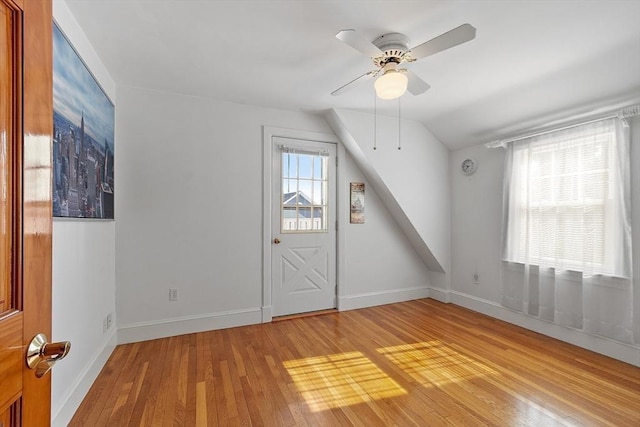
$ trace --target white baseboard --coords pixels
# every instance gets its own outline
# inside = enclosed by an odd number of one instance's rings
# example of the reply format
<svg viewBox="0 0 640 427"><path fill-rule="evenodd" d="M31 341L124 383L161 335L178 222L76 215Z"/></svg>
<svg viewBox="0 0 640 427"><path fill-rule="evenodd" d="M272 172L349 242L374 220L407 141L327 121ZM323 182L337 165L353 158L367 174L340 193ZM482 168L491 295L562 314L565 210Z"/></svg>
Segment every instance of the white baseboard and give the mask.
<svg viewBox="0 0 640 427"><path fill-rule="evenodd" d="M388 291L370 293L338 297L338 310L343 311L369 307L424 298L429 297L429 288L424 287L418 288L410 288Z"/></svg>
<svg viewBox="0 0 640 427"><path fill-rule="evenodd" d="M562 326L508 309L495 302L483 299L467 294L455 291L446 291L448 300L452 303L492 317L545 335L633 365L640 367L640 347L589 334L582 331ZM430 292L433 298L436 295L431 288ZM438 295L437 300L441 301L442 295Z"/></svg>
<svg viewBox="0 0 640 427"><path fill-rule="evenodd" d="M118 344L144 341L192 333L256 324L262 323L263 314L261 308L249 308L251 309L229 311L166 319L155 321L126 324L118 327Z"/></svg>
<svg viewBox="0 0 640 427"><path fill-rule="evenodd" d="M56 408L52 408L52 427L66 427L71 420L73 416L109 358L116 346L118 336L114 327L111 334L107 336L100 351L96 355L94 359L88 364L68 390L70 390L62 400L60 405ZM55 375L55 370L53 370L51 375Z"/></svg>
<svg viewBox="0 0 640 427"><path fill-rule="evenodd" d="M449 303L451 302L450 298L450 294L449 290L440 288L436 288L433 287L429 288L429 298L431 298L444 303Z"/></svg>
<svg viewBox="0 0 640 427"><path fill-rule="evenodd" d="M263 306L262 309L262 323L269 323L271 322L273 317L272 312L272 306Z"/></svg>

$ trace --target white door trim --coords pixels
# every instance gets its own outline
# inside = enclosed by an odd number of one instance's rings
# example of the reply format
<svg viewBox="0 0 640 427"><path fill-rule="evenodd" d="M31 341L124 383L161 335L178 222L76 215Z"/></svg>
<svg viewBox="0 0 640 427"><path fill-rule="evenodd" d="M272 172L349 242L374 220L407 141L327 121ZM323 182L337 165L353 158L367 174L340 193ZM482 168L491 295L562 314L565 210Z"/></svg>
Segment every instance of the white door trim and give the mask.
<svg viewBox="0 0 640 427"><path fill-rule="evenodd" d="M338 231L336 236L337 242L336 276L337 284L336 297L341 295L340 283L341 284L344 248L344 210L343 203L345 191L342 187L340 179L344 155L344 148L335 135L315 132L297 130L267 126L263 126L263 133L263 263L262 267L263 275L262 314L262 322L267 323L272 321L271 247L272 227L272 199L271 195L272 183L273 152L272 145L272 137L280 137L328 143L335 143L337 147L338 166L336 172L336 190Z"/></svg>

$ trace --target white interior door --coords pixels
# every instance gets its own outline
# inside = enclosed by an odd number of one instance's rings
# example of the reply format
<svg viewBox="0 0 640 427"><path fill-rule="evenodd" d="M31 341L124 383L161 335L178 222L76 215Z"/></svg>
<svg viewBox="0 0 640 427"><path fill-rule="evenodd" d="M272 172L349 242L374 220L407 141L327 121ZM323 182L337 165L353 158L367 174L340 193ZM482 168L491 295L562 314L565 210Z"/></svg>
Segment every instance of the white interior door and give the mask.
<svg viewBox="0 0 640 427"><path fill-rule="evenodd" d="M272 140L273 160L272 217L271 272L273 316L278 316L334 308L336 303L336 144L275 137Z"/></svg>

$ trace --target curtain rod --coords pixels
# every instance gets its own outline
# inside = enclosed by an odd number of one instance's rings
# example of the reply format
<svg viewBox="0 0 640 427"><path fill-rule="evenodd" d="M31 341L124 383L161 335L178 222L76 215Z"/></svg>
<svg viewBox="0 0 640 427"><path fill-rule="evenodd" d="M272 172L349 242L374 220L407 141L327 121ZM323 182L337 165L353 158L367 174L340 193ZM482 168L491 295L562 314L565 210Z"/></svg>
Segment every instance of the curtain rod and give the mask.
<svg viewBox="0 0 640 427"><path fill-rule="evenodd" d="M626 118L640 115L640 105L635 105L621 109L616 113L610 113L606 115L572 124L560 127L534 133L492 141L485 144L485 148L496 148L505 147L507 144L525 139L547 134L554 132L568 129L592 123L613 118Z"/></svg>

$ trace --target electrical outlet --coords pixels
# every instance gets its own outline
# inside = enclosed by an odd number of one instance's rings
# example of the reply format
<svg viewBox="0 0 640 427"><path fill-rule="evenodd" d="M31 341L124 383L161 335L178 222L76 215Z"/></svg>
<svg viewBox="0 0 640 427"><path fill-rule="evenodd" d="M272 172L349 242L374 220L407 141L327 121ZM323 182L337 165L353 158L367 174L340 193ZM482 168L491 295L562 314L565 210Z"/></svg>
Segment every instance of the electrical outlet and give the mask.
<svg viewBox="0 0 640 427"><path fill-rule="evenodd" d="M170 288L169 291L169 301L178 301L178 289L176 288Z"/></svg>
<svg viewBox="0 0 640 427"><path fill-rule="evenodd" d="M113 314L112 312L108 314L106 318L106 328L107 330L111 329L111 328L113 324Z"/></svg>

